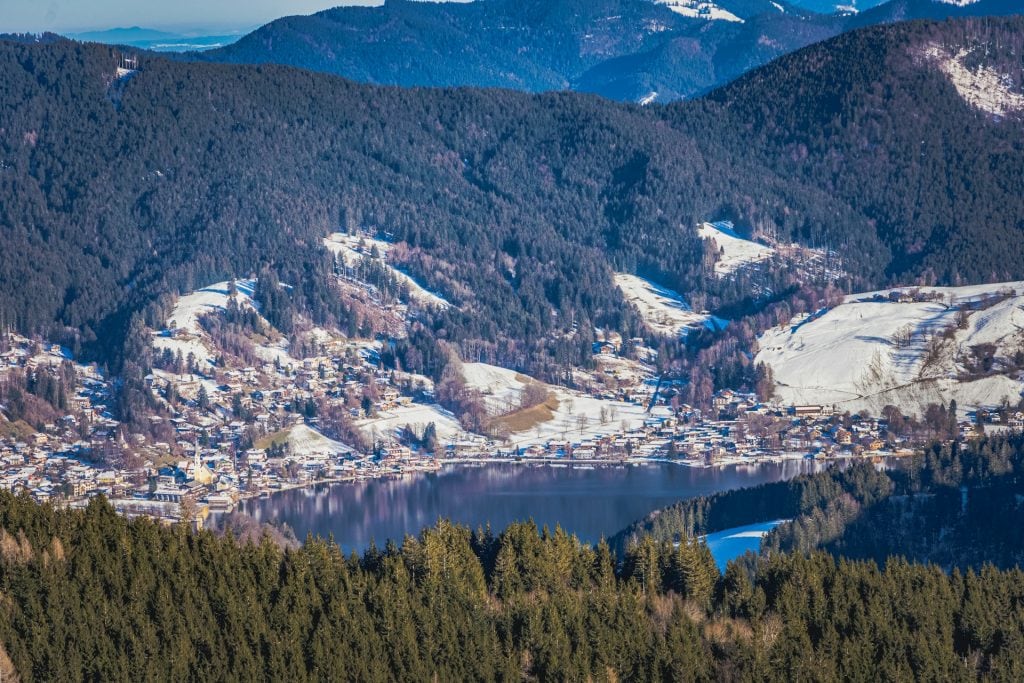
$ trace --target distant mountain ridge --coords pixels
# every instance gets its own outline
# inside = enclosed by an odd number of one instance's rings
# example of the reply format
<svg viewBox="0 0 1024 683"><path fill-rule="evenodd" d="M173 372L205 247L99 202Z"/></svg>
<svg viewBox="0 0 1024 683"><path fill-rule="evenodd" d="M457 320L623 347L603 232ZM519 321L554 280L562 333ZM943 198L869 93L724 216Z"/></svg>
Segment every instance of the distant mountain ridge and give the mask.
<svg viewBox="0 0 1024 683"><path fill-rule="evenodd" d="M805 8L834 10L813 0L780 1L762 0L511 0L479 0L469 3L435 3L389 0L381 7L339 7L308 16L285 17L266 25L233 44L193 58L232 63L276 63L339 75L358 81L385 85L502 87L532 92L571 89L625 101L662 102L699 95L779 56L858 27L907 19L1009 14L1024 10L1014 0L978 0L968 5L930 0L895 0L879 6L874 0L858 3L861 13L818 14Z"/></svg>
<svg viewBox="0 0 1024 683"><path fill-rule="evenodd" d="M68 37L80 41L127 46L161 52L180 52L213 49L231 44L240 37L240 33L206 32L201 31L179 32L171 32L136 26L68 34Z"/></svg>

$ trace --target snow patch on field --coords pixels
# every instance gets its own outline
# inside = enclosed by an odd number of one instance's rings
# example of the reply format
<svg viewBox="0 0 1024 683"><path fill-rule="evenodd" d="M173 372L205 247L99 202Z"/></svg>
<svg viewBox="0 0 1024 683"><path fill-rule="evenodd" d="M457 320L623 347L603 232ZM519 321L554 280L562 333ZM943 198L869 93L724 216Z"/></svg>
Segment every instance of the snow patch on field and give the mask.
<svg viewBox="0 0 1024 683"><path fill-rule="evenodd" d="M645 323L653 332L668 336L681 336L689 329L705 326L715 329L724 329L728 322L705 313L698 313L693 311L680 294L643 278L625 273L618 273L614 275L615 283L623 293L626 301L636 306Z"/></svg>
<svg viewBox="0 0 1024 683"><path fill-rule="evenodd" d="M441 442L451 443L474 438L463 430L456 417L450 412L438 405L412 404L380 412L375 417L362 419L356 422L357 428L366 436L375 440L383 440L396 439L407 424L419 435L431 422L435 425L438 438Z"/></svg>
<svg viewBox="0 0 1024 683"><path fill-rule="evenodd" d="M773 248L740 237L733 229L731 224L727 222L703 223L698 230L699 235L703 239L712 241L721 252L715 263L715 273L720 277L734 272L742 267L761 262L770 258L776 253Z"/></svg>
<svg viewBox="0 0 1024 683"><path fill-rule="evenodd" d="M925 56L937 64L940 69L949 79L963 99L970 105L987 113L1001 117L1013 113L1024 111L1024 94L1012 91L1013 80L990 67L982 66L972 70L965 65L965 60L971 53L972 49L964 48L953 55L946 51L942 46L932 43L924 49ZM963 6L970 3L962 1L944 0L949 4Z"/></svg>
<svg viewBox="0 0 1024 683"><path fill-rule="evenodd" d="M1015 405L1020 399L1024 385L1013 358L1024 345L1024 281L955 288L922 288L916 301L896 302L887 300L888 291L852 295L835 308L769 330L760 337L756 362L769 364L775 374L777 397L789 404L835 405L843 410L879 412L887 404L897 405L906 412L921 412L930 403L956 401L961 409L998 406L1004 399ZM976 349L991 343L994 361L989 371L977 371ZM929 294L937 300L921 301Z"/></svg>
<svg viewBox="0 0 1024 683"><path fill-rule="evenodd" d="M299 458L330 457L335 455L352 453L353 449L340 442L330 439L318 431L306 425L298 425L288 430L287 441L291 454Z"/></svg>
<svg viewBox="0 0 1024 683"><path fill-rule="evenodd" d="M642 404L596 398L567 388L543 384L557 405L551 412L551 417L523 430L509 434L505 444L514 447L527 447L533 445L543 445L553 440L575 442L596 439L642 427L647 420L667 417L672 413L670 408L661 405L648 413ZM485 405L496 408L494 414L503 414L516 409L522 392L527 383L539 381L507 369L481 363L463 364L463 373L467 386L480 392L484 397Z"/></svg>
<svg viewBox="0 0 1024 683"><path fill-rule="evenodd" d="M449 302L440 296L426 289L410 276L386 262L387 254L391 245L386 241L360 236L354 236L339 232L334 233L324 240L324 246L330 251L341 258L347 267L355 266L362 258L372 258L373 247L376 247L377 254L376 259L399 281L407 286L411 298L422 305L438 308L447 308L451 306Z"/></svg>
<svg viewBox="0 0 1024 683"><path fill-rule="evenodd" d="M718 20L743 23L743 19L725 9L718 6L713 3L702 0L656 0L657 3L667 6L670 10L686 17L710 20Z"/></svg>

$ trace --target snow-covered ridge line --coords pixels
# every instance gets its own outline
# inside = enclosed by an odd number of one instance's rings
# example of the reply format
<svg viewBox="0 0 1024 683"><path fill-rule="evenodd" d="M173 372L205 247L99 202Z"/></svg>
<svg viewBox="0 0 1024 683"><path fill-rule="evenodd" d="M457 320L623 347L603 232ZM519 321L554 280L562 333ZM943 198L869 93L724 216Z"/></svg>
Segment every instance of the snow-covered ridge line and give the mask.
<svg viewBox="0 0 1024 683"><path fill-rule="evenodd" d="M654 0L659 4L667 6L671 11L690 18L705 19L711 21L716 20L743 23L743 19L732 13L706 0Z"/></svg>

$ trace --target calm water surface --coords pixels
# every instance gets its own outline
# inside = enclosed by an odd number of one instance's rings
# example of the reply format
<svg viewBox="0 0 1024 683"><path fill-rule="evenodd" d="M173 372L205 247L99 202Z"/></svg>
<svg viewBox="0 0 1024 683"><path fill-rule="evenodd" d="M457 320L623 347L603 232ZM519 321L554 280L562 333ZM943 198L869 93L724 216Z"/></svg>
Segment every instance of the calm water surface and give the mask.
<svg viewBox="0 0 1024 683"><path fill-rule="evenodd" d="M332 535L345 551L363 551L373 539L380 547L389 539L400 541L406 533L415 534L443 517L475 528L489 523L496 532L514 521L532 519L539 525L558 526L592 543L617 532L654 509L685 498L781 480L827 467L820 461L792 460L783 462L701 469L665 463L587 469L515 464L489 464L478 467L451 465L436 473L412 473L398 478L319 486L276 493L268 498L245 501L239 509L260 521L289 525L301 540L309 533L325 537Z"/></svg>
<svg viewBox="0 0 1024 683"><path fill-rule="evenodd" d="M744 554L749 551L757 552L760 547L762 537L773 529L788 520L774 520L765 522L733 528L709 534L704 538L720 571L724 572L729 561Z"/></svg>

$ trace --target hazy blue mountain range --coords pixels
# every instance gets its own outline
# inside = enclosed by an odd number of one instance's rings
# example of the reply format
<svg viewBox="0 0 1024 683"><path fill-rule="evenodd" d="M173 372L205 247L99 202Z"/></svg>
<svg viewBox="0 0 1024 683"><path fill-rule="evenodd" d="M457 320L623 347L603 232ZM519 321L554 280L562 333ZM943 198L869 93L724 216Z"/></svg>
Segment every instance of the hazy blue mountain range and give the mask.
<svg viewBox="0 0 1024 683"><path fill-rule="evenodd" d="M1017 0L979 0L964 7L939 0L895 0L879 6L874 0L857 2L860 13L836 12L830 1L719 0L714 4L692 0L639 0L480 0L466 4L390 0L382 7L340 7L308 16L285 17L262 27L227 47L205 52L200 59L236 63L277 63L335 74L362 82L408 86L458 86L501 87L532 91L572 89L629 101L668 101L703 93L779 56L853 28L908 19L1007 14L1022 11Z"/></svg>
<svg viewBox="0 0 1024 683"><path fill-rule="evenodd" d="M161 52L178 52L213 49L229 45L241 37L242 33L211 33L199 31L185 33L162 31L148 28L128 27L68 34L67 36L76 40L134 47Z"/></svg>

